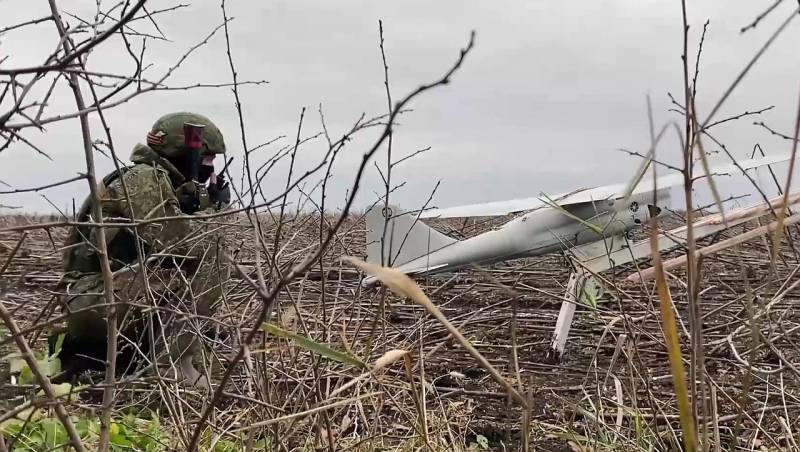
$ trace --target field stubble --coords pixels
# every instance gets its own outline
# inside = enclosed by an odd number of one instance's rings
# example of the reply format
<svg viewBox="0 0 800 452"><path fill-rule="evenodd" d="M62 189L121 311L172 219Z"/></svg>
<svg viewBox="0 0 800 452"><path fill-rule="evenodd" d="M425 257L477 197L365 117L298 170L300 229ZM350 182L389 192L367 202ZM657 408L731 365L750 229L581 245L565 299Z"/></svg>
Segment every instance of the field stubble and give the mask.
<svg viewBox="0 0 800 452"><path fill-rule="evenodd" d="M516 449L521 442L523 418L530 418L529 438L537 450L641 449L671 447L680 427L654 284L625 282L631 266L603 273L605 290L594 308L579 305L564 359L557 363L549 354L551 337L571 268L560 253L418 280L420 287L486 359L517 386L529 399L531 410L526 414L450 335L447 329L418 305L387 292L385 307L381 313L381 289L361 289L355 269L339 260L343 256L364 256L364 223L355 217L344 226L320 265L281 292L274 323L371 363L391 349L411 351L406 366L396 363L380 374L370 374L317 355L287 339L259 336L226 389L226 396L210 421L214 434L250 431L254 437L270 437L289 448L321 447L332 440L336 450L372 450L428 444L435 450L466 448ZM788 243L782 248L773 283L768 283L769 255L765 240L757 239L703 261L701 291L707 378L713 390L716 422L709 418L709 433L729 445L736 434L745 446L790 447L800 426L800 397L795 363L800 361L795 285L798 260ZM47 348L39 327L58 315L51 310L61 265L60 251L67 229L32 230L1 280L4 295L1 301L40 351ZM190 391L126 380L118 399L118 411L156 409L173 428L190 432L204 399ZM251 287L235 276L227 283L225 304L216 315L218 335L206 343L216 375L252 323L259 301ZM319 216L299 215L288 222L281 236L280 266L297 262L320 238ZM251 228L244 218L226 221L236 261L248 272L256 265ZM687 311L683 270L678 270L669 282L682 324L681 338L688 361ZM26 389L10 385L8 363L0 363L2 413L23 402ZM434 222L438 230L467 237L497 224L499 220ZM746 294L751 293L760 331L772 343L750 351L752 336ZM15 231L0 234L0 258L4 263L21 234ZM88 389L78 410L97 406L102 389ZM741 360L753 359L752 383L743 399L747 367ZM757 226L749 223L708 240L718 240ZM2 356L14 351L13 341L3 338ZM181 400L180 415L161 406ZM266 227L264 243L273 243L275 229ZM5 227L31 220L5 217ZM283 417L272 424L254 428L255 423ZM338 401L343 404L313 412ZM269 282L270 268L263 268ZM760 311L770 303L768 314Z"/></svg>

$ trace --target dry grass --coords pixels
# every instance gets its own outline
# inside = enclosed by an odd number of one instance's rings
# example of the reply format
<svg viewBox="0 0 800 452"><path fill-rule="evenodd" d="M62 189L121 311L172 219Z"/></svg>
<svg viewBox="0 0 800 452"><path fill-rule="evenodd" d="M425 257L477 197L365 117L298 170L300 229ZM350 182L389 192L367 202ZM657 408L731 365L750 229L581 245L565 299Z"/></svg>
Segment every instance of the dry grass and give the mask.
<svg viewBox="0 0 800 452"><path fill-rule="evenodd" d="M419 284L432 303L502 378L501 382L451 335L452 331L421 305L389 292L362 289L351 267L339 258L364 254L363 223L352 218L344 226L322 264L281 291L275 324L383 369L374 371L328 359L289 340L259 335L225 389L225 395L210 420L209 442L218 437L268 438L282 450L462 450L479 447L485 439L493 450L514 450L521 445L524 430L535 450L660 450L678 447L682 437L655 287L625 281L629 268L603 274L605 289L596 310L580 307L563 363L548 360L549 343L569 270L561 255L509 262L485 269L423 279ZM770 258L768 243L758 238L704 260L700 296L705 330L707 379L714 389L716 421L708 420L724 448L739 446L789 447L797 442L800 401L794 389L799 381L793 364L800 359L797 334L800 322L794 310L796 257L784 246L774 282L767 281ZM37 336L34 324L44 326L54 315L47 310L60 265L58 249L65 230L32 231L1 281L6 292L2 301L32 341ZM168 383L127 379L122 384L116 413L157 411L174 433L172 447L180 449L206 400L201 396ZM226 286L226 306L214 317L223 335L206 345L217 376L244 332L250 329L259 304L251 287L235 277ZM289 263L319 239L319 217L300 215L287 222L281 263ZM674 303L680 342L687 357L686 295L680 272L667 278ZM256 262L248 228L243 221L236 228L236 262L251 272ZM3 411L22 403L26 388L9 385L8 366L1 364ZM82 392L80 402L68 405L72 413L86 413L99 403L100 387ZM13 233L1 236L3 261L20 235ZM516 319L513 323L509 286L518 295ZM381 296L387 300L386 312L375 321ZM516 388L527 403L508 397L508 388ZM758 225L747 224L725 234L731 236ZM391 350L407 350L409 355L399 353L377 362ZM518 375L510 358L514 348L518 357ZM3 340L3 354L11 352L11 340ZM8 225L28 221L8 218ZM744 394L745 375L752 380ZM35 347L44 349L42 334Z"/></svg>

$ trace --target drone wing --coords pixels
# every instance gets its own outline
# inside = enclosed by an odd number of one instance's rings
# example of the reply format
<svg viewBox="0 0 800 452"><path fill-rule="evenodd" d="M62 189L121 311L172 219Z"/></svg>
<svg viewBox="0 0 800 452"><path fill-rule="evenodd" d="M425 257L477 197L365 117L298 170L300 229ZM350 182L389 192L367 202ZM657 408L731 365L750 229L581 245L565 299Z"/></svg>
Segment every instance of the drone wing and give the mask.
<svg viewBox="0 0 800 452"><path fill-rule="evenodd" d="M516 214L556 204L562 206L566 206L589 202L594 202L611 199L616 199L652 191L654 183L652 179L642 179L631 188L631 184L616 184L590 188L585 188L552 196L533 197L500 201L426 210L421 213L420 218L455 218L489 216L498 216ZM707 176L714 177L741 173L741 171L790 160L790 153L744 160L712 168ZM656 185L659 189L681 185L683 181L683 175L679 173L674 173L656 178ZM697 173L696 177L705 173Z"/></svg>

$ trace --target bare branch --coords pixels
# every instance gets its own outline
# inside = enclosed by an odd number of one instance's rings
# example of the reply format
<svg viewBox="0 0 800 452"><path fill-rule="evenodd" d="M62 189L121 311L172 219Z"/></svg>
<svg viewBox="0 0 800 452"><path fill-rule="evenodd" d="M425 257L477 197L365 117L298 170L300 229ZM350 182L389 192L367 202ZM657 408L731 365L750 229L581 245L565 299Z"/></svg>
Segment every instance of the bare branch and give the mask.
<svg viewBox="0 0 800 452"><path fill-rule="evenodd" d="M752 111L746 111L743 113L714 122L705 127L706 130L723 123L736 120L746 116L757 115L761 114L774 108L774 105L758 110Z"/></svg>
<svg viewBox="0 0 800 452"><path fill-rule="evenodd" d="M81 174L69 179L41 186L29 188L19 189L0 191L0 194L11 194L29 192L36 192L50 188L71 183L76 181L85 179L87 175Z"/></svg>
<svg viewBox="0 0 800 452"><path fill-rule="evenodd" d="M762 46L737 76L718 101L704 121L701 124L701 129L706 127L714 117L721 107L750 70L766 51L783 32L790 23L797 17L800 12L800 8L796 8L781 24Z"/></svg>
<svg viewBox="0 0 800 452"><path fill-rule="evenodd" d="M13 69L0 69L0 75L16 75L32 73L40 74L45 72L64 69L74 61L90 50L104 41L111 36L136 14L143 6L146 0L139 0L125 16L107 30L84 45L71 51L54 64L46 64L41 66Z"/></svg>
<svg viewBox="0 0 800 452"><path fill-rule="evenodd" d="M762 121L763 122L755 122L752 124L762 127L768 131L773 135L782 138L786 140L795 141L795 138L791 136L778 132L768 126Z"/></svg>
<svg viewBox="0 0 800 452"><path fill-rule="evenodd" d="M1 35L9 31L27 26L32 25L38 24L49 20L53 20L51 14L50 16L40 17L42 18L35 19L20 23L0 29L0 35Z"/></svg>
<svg viewBox="0 0 800 452"><path fill-rule="evenodd" d="M782 0L776 0L773 4L769 6L766 10L761 13L748 25L740 29L740 33L744 33L751 29L755 28L760 22L762 20L774 10L778 6L784 1Z"/></svg>

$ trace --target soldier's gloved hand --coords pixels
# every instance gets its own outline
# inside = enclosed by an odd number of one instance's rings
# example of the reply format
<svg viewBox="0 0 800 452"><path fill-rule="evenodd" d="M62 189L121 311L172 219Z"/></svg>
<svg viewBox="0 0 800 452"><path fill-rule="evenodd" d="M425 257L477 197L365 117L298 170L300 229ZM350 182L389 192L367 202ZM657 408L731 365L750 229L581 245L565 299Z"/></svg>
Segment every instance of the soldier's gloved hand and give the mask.
<svg viewBox="0 0 800 452"><path fill-rule="evenodd" d="M196 212L200 209L200 193L194 181L189 181L179 186L176 190L176 194L180 207L181 211L187 214L192 214Z"/></svg>
<svg viewBox="0 0 800 452"><path fill-rule="evenodd" d="M219 207L229 204L231 199L230 187L228 183L224 180L223 176L219 175L209 183L208 188L209 199L210 199L212 205Z"/></svg>

